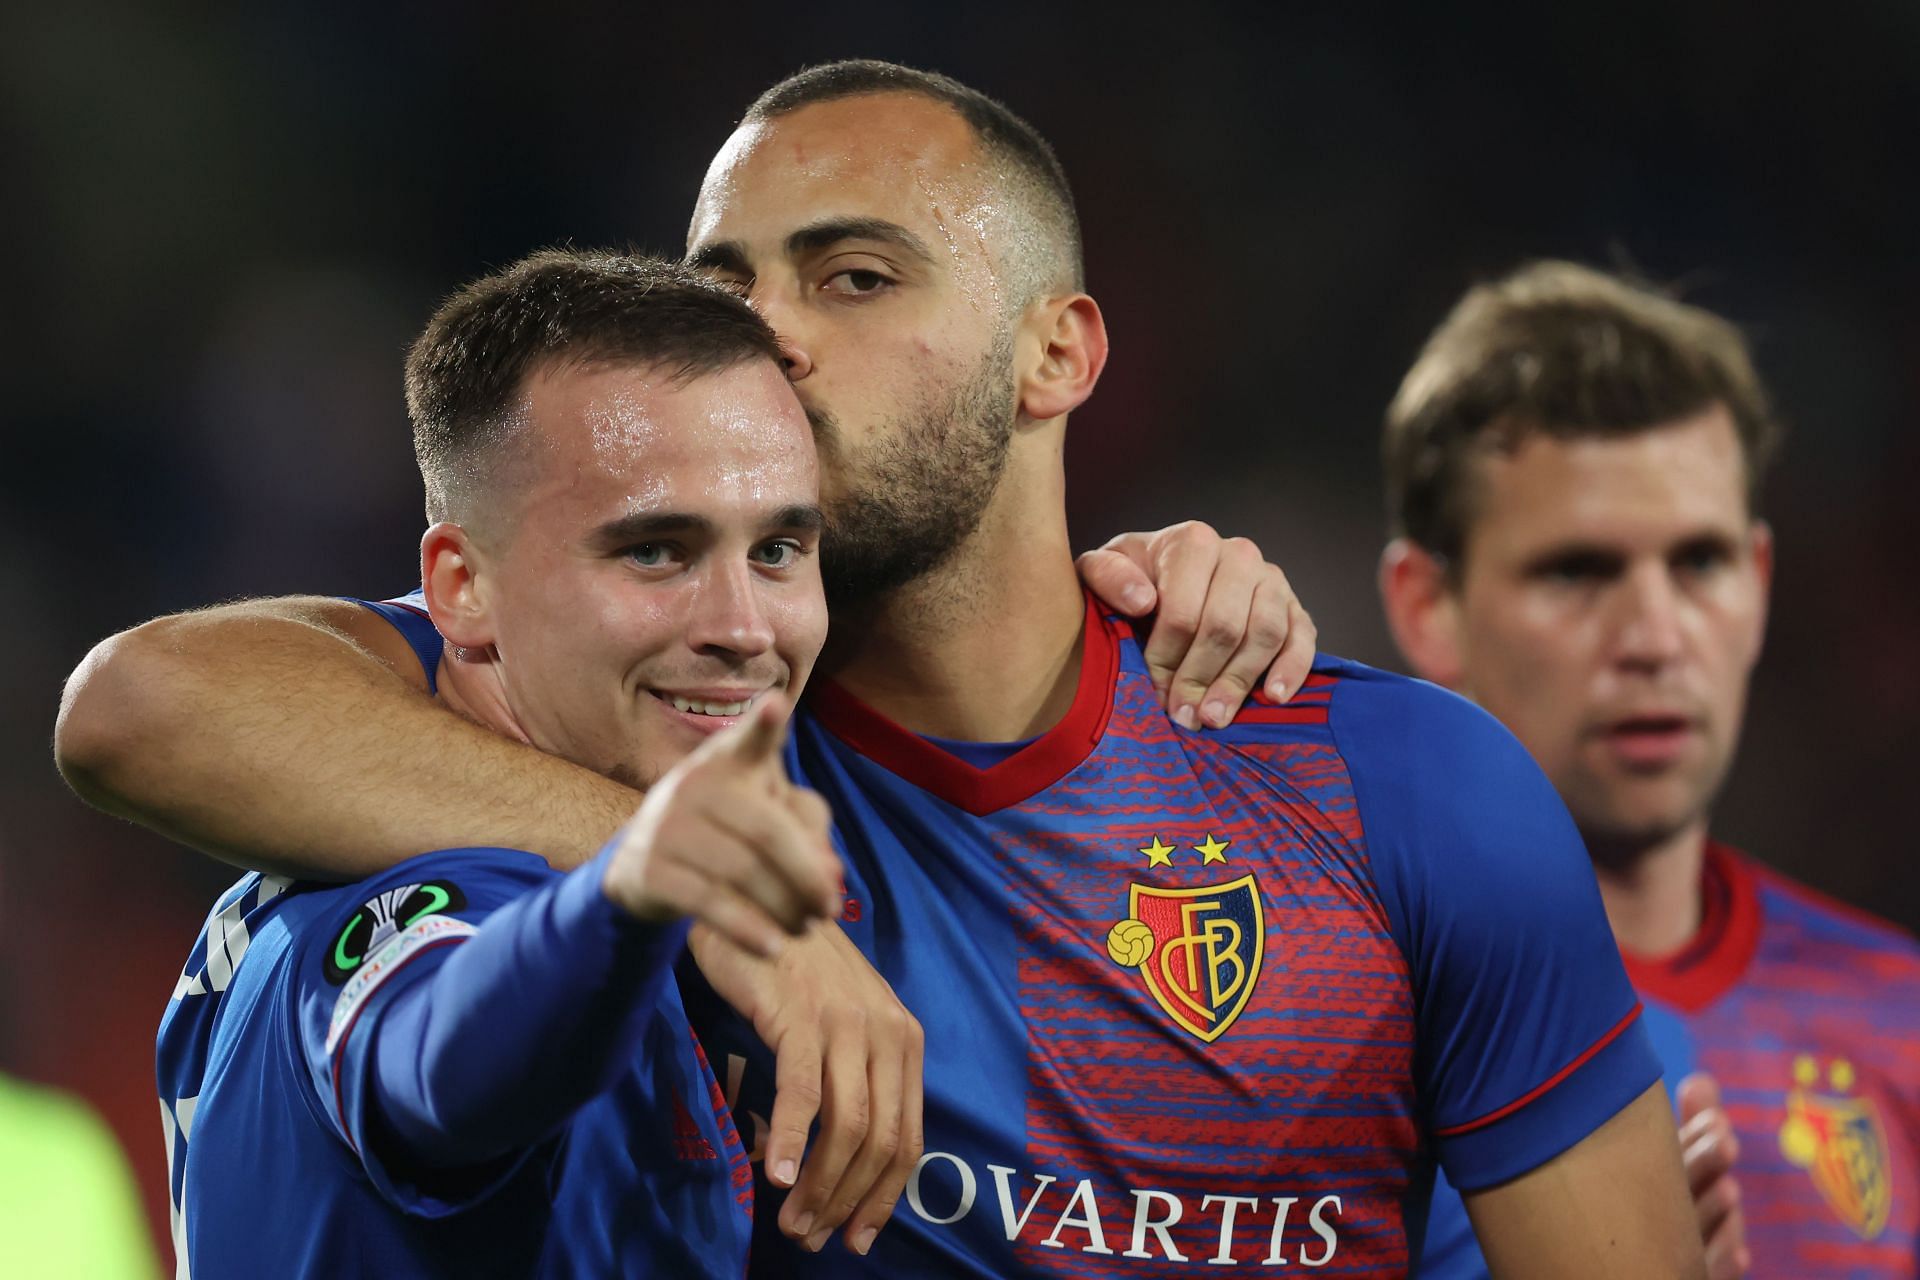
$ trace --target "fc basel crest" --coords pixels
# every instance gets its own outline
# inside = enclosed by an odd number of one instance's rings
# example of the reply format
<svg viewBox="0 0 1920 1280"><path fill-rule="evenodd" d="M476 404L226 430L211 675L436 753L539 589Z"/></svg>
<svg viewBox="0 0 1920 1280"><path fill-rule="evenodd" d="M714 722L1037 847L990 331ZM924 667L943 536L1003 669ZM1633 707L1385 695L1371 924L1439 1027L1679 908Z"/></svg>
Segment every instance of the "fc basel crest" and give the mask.
<svg viewBox="0 0 1920 1280"><path fill-rule="evenodd" d="M346 982L367 959L398 933L423 917L460 910L466 906L466 899L457 886L443 879L404 885L385 891L363 904L348 921L328 950L325 965L326 980L337 986Z"/></svg>
<svg viewBox="0 0 1920 1280"><path fill-rule="evenodd" d="M1148 993L1175 1023L1204 1042L1216 1041L1237 1019L1249 1001L1259 977L1264 950L1264 905L1255 879L1251 874L1229 881L1193 887L1165 888L1135 883L1129 886L1129 917L1112 926L1106 939L1109 958L1124 967L1136 969ZM1211 838L1200 848L1208 862L1226 860L1216 852L1226 845ZM1150 864L1171 865L1156 859L1149 851ZM1156 850L1167 849L1155 837Z"/></svg>
<svg viewBox="0 0 1920 1280"><path fill-rule="evenodd" d="M1803 1054L1794 1063L1795 1086L1787 1094L1787 1116L1779 1134L1782 1153L1790 1163L1807 1170L1829 1205L1862 1239L1875 1239L1886 1226L1892 1201L1888 1142L1872 1099L1851 1094L1857 1082L1854 1068L1845 1060L1834 1060L1826 1075L1834 1094L1813 1093L1821 1075L1815 1058Z"/></svg>

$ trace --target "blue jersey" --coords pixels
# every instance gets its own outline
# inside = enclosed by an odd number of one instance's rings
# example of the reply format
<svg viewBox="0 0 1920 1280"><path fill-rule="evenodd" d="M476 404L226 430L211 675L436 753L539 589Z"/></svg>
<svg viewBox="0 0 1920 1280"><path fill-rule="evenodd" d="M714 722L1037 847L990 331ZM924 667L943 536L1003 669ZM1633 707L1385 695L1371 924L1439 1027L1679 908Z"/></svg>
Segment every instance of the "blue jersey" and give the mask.
<svg viewBox="0 0 1920 1280"><path fill-rule="evenodd" d="M744 1271L751 1214L751 1178L716 1083L688 1027L669 971L684 931L647 929L617 914L601 893L602 859L563 878L530 853L465 848L422 855L357 885L321 886L250 874L220 899L200 936L160 1026L157 1063L180 1276L303 1276L402 1275L739 1277Z"/></svg>
<svg viewBox="0 0 1920 1280"><path fill-rule="evenodd" d="M762 1182L754 1268L765 1275L1006 1276L1214 1275L1220 1265L1303 1266L1332 1274L1401 1274L1417 1256L1435 1161L1469 1189L1509 1180L1574 1145L1659 1078L1580 840L1558 798L1514 738L1477 708L1434 687L1327 657L1290 705L1250 704L1228 729L1187 733L1165 717L1131 631L1089 605L1076 701L1058 727L996 761L962 756L902 729L830 684L804 702L790 750L793 774L831 802L847 870L846 930L925 1026L926 1153L870 1257L799 1253L772 1226L779 1192ZM683 974L690 1016L738 1089L736 1121L758 1127L771 1106L771 1063L750 1032Z"/></svg>

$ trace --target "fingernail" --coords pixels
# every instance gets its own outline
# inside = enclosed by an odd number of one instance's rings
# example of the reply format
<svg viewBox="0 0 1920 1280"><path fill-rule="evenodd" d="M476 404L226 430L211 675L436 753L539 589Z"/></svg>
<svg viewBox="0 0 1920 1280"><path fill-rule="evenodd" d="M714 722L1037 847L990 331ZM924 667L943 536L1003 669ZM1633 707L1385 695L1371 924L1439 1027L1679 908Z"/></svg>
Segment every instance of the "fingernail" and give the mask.
<svg viewBox="0 0 1920 1280"><path fill-rule="evenodd" d="M863 1256L867 1255L877 1235L877 1228L870 1226L861 1230L854 1238L851 1246L855 1252Z"/></svg>
<svg viewBox="0 0 1920 1280"><path fill-rule="evenodd" d="M1151 605L1153 598L1151 590L1143 586L1136 584L1124 590L1122 594L1123 602L1127 608L1136 611L1144 611Z"/></svg>
<svg viewBox="0 0 1920 1280"><path fill-rule="evenodd" d="M1287 696L1287 690L1284 682L1280 681L1269 682L1267 689L1267 695L1276 702L1284 701Z"/></svg>
<svg viewBox="0 0 1920 1280"><path fill-rule="evenodd" d="M824 1229L806 1240L805 1247L812 1252L819 1252L831 1237L832 1233L831 1229Z"/></svg>
<svg viewBox="0 0 1920 1280"><path fill-rule="evenodd" d="M1230 721L1230 715L1226 704L1218 699L1207 702L1203 707L1202 716L1207 723L1216 728L1224 727Z"/></svg>
<svg viewBox="0 0 1920 1280"><path fill-rule="evenodd" d="M1174 722L1184 729L1191 731L1197 730L1199 726L1194 709L1191 705L1182 705L1175 710L1173 716Z"/></svg>
<svg viewBox="0 0 1920 1280"><path fill-rule="evenodd" d="M774 1181L783 1186L791 1186L797 1174L796 1162L789 1158L780 1161L773 1171L772 1177Z"/></svg>
<svg viewBox="0 0 1920 1280"><path fill-rule="evenodd" d="M814 1221L814 1214L810 1212L804 1212L794 1223L794 1234L804 1239L808 1236Z"/></svg>

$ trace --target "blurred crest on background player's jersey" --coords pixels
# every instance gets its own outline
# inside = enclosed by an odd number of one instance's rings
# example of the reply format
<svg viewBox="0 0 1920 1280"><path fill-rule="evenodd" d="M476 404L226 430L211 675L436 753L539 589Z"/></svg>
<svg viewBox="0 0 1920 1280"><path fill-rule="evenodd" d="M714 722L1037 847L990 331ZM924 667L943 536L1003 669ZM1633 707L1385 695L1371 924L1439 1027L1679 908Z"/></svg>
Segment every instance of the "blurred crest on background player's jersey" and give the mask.
<svg viewBox="0 0 1920 1280"><path fill-rule="evenodd" d="M1795 1062L1795 1086L1787 1094L1787 1116L1780 1131L1781 1151L1790 1163L1806 1169L1830 1206L1863 1240L1877 1238L1888 1222L1891 1194L1887 1138L1872 1099L1845 1095L1855 1084L1853 1067L1837 1059L1826 1074L1836 1094L1814 1093L1810 1087L1819 1082L1819 1069L1812 1058L1804 1056Z"/></svg>
<svg viewBox="0 0 1920 1280"><path fill-rule="evenodd" d="M1134 883L1129 886L1129 919L1117 923L1109 935L1108 954L1117 963L1137 970L1150 996L1178 1026L1205 1042L1213 1042L1233 1024L1249 1001L1260 974L1264 952L1264 908L1255 878L1250 874L1229 882L1195 887L1163 888Z"/></svg>

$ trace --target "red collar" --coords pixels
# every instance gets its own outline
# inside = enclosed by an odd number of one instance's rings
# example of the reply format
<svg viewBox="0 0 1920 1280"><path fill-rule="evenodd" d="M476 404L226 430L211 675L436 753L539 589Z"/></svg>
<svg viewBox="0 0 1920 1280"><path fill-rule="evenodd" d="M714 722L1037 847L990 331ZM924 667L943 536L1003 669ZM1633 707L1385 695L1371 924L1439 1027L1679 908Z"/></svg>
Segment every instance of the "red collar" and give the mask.
<svg viewBox="0 0 1920 1280"><path fill-rule="evenodd" d="M1671 954L1653 959L1622 952L1630 982L1643 995L1690 1013L1700 1011L1730 989L1744 973L1758 946L1761 918L1754 873L1739 854L1718 842L1708 841L1702 873L1703 911L1701 923L1693 938Z"/></svg>
<svg viewBox="0 0 1920 1280"><path fill-rule="evenodd" d="M863 755L907 781L976 816L1013 806L1054 784L1086 759L1101 740L1111 715L1121 652L1118 625L1088 596L1079 681L1073 703L1061 723L991 769L978 769L891 720L830 680L818 684L808 699L811 713L820 724Z"/></svg>

